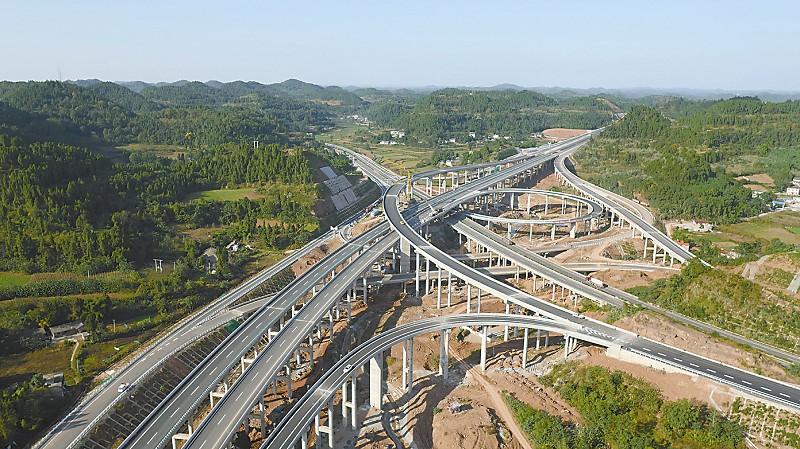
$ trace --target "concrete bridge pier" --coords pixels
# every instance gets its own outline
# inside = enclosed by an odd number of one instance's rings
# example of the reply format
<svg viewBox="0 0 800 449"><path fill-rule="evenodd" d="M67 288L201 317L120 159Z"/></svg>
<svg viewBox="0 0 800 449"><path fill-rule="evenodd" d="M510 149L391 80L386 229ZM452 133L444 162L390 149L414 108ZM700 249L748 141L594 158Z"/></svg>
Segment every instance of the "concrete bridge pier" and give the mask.
<svg viewBox="0 0 800 449"><path fill-rule="evenodd" d="M485 373L486 369L486 363L488 332L488 327L484 324L481 331L481 355L480 359L481 367L482 372Z"/></svg>
<svg viewBox="0 0 800 449"><path fill-rule="evenodd" d="M452 273L448 271L447 284L448 288L447 295L447 306L451 308L452 290Z"/></svg>
<svg viewBox="0 0 800 449"><path fill-rule="evenodd" d="M450 329L445 329L440 332L440 344L439 369L439 373L445 381L448 379L449 361L449 349Z"/></svg>
<svg viewBox="0 0 800 449"><path fill-rule="evenodd" d="M529 330L526 326L523 331L523 339L522 362L522 367L523 369L527 368L527 358L529 339ZM537 336L537 347L538 345L538 334Z"/></svg>
<svg viewBox="0 0 800 449"><path fill-rule="evenodd" d="M400 254L399 273L406 273L410 272L411 262L411 246L409 241L404 239L400 239Z"/></svg>
<svg viewBox="0 0 800 449"><path fill-rule="evenodd" d="M215 398L220 399L225 396L228 390L227 382L223 380L220 386L216 389L209 392L210 407L213 408L215 403Z"/></svg>
<svg viewBox="0 0 800 449"><path fill-rule="evenodd" d="M342 416L345 423L347 422L349 413L351 429L357 429L357 411L356 380L357 376L356 374L352 374L349 379L349 386L347 380L342 387L342 398L341 402L342 410ZM357 368L352 371L357 371Z"/></svg>
<svg viewBox="0 0 800 449"><path fill-rule="evenodd" d="M404 341L402 349L402 381L403 389L410 395L413 391L413 338Z"/></svg>
<svg viewBox="0 0 800 449"><path fill-rule="evenodd" d="M332 401L327 404L327 410L323 409L315 415L315 439L317 449L321 449L323 444L322 439L323 434L327 435L327 448L332 449L334 448L333 441L334 434L333 427L333 404ZM327 414L327 423L323 425L321 421L320 413Z"/></svg>
<svg viewBox="0 0 800 449"><path fill-rule="evenodd" d="M442 297L442 268L440 267L438 268L437 277L437 309L441 309Z"/></svg>
<svg viewBox="0 0 800 449"><path fill-rule="evenodd" d="M383 353L370 358L369 365L370 387L369 403L371 407L382 410L383 394L384 396L383 368L384 360Z"/></svg>

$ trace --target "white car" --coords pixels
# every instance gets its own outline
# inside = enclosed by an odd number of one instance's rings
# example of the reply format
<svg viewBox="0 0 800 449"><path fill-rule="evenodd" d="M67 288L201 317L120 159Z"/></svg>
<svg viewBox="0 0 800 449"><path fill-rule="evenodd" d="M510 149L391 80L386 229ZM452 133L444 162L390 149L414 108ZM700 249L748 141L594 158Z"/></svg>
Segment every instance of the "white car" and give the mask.
<svg viewBox="0 0 800 449"><path fill-rule="evenodd" d="M122 393L126 391L128 389L129 385L130 384L125 383L121 383L118 387L118 393Z"/></svg>
<svg viewBox="0 0 800 449"><path fill-rule="evenodd" d="M352 366L350 363L343 368L343 373L347 373L352 367Z"/></svg>

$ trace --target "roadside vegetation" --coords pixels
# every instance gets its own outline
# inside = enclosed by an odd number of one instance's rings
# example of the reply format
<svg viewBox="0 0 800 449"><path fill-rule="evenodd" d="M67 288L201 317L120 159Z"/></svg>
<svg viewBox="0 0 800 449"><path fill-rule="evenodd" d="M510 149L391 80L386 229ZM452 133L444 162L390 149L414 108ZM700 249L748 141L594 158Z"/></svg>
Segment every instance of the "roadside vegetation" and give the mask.
<svg viewBox="0 0 800 449"><path fill-rule="evenodd" d="M800 308L795 297L778 286L771 288L766 288L735 273L720 269L708 268L695 259L682 269L681 273L666 279L658 280L648 287L635 287L628 290L643 300L742 335L792 352L796 352L800 341Z"/></svg>
<svg viewBox="0 0 800 449"><path fill-rule="evenodd" d="M664 400L658 390L645 382L625 373L594 366L581 366L568 362L557 366L541 380L560 394L562 398L579 412L585 424L563 422L560 418L535 409L504 391L504 399L528 438L537 449L588 448L719 448L739 449L745 447L741 428L704 404L697 404L685 399L674 401Z"/></svg>

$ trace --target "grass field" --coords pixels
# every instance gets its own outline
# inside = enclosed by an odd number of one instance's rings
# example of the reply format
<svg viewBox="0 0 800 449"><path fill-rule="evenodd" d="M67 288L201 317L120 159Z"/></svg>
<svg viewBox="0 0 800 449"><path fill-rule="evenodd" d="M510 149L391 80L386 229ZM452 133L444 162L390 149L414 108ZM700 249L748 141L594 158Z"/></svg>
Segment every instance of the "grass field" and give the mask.
<svg viewBox="0 0 800 449"><path fill-rule="evenodd" d="M165 145L143 144L130 144L116 147L116 149L129 152L144 152L151 153L159 157L176 158L181 154L186 152L186 148L178 145Z"/></svg>
<svg viewBox="0 0 800 449"><path fill-rule="evenodd" d="M73 344L57 343L35 351L21 355L15 355L0 358L0 388L4 388L12 383L26 381L35 373L40 373L45 374L55 372L66 372L70 371L70 357L74 348Z"/></svg>
<svg viewBox="0 0 800 449"><path fill-rule="evenodd" d="M221 201L236 201L243 198L255 199L265 197L265 195L257 192L255 188L243 188L239 189L223 189L195 192L187 196L183 201L191 201L197 199L203 199Z"/></svg>
<svg viewBox="0 0 800 449"><path fill-rule="evenodd" d="M9 272L2 272L0 275L0 289L4 289L28 284L31 280L31 276L26 274L21 273Z"/></svg>
<svg viewBox="0 0 800 449"><path fill-rule="evenodd" d="M722 226L718 228L724 235L728 233L733 240L747 240L764 239L769 240L777 238L786 243L791 244L800 244L800 212L786 211L781 211L758 217L732 225Z"/></svg>

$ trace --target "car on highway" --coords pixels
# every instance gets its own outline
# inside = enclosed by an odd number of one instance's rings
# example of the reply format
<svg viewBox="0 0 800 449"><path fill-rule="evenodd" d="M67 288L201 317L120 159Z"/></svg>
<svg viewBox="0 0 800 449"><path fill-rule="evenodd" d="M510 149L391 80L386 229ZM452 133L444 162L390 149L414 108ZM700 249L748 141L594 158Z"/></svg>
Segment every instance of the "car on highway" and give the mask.
<svg viewBox="0 0 800 449"><path fill-rule="evenodd" d="M351 370L352 366L352 364L347 364L343 369L343 373L346 373Z"/></svg>
<svg viewBox="0 0 800 449"><path fill-rule="evenodd" d="M121 383L120 385L119 383L118 390L117 388L118 393L122 393L126 391L128 389L129 385L130 384L125 383Z"/></svg>

